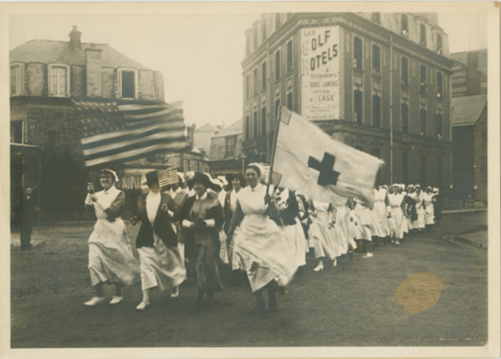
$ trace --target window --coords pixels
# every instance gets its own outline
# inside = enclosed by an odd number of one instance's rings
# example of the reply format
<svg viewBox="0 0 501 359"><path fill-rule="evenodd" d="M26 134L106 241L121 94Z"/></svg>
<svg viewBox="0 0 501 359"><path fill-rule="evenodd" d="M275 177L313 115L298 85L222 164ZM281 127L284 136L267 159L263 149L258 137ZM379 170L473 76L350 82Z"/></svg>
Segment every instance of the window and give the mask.
<svg viewBox="0 0 501 359"><path fill-rule="evenodd" d="M442 74L441 72L437 72L437 98L441 99L442 97Z"/></svg>
<svg viewBox="0 0 501 359"><path fill-rule="evenodd" d="M245 97L248 101L249 97L250 89L249 79L249 75L246 75L245 80Z"/></svg>
<svg viewBox="0 0 501 359"><path fill-rule="evenodd" d="M421 185L424 186L427 184L427 156L425 155L421 155Z"/></svg>
<svg viewBox="0 0 501 359"><path fill-rule="evenodd" d="M265 90L266 90L267 86L267 80L266 75L267 77L266 66L266 60L262 65L262 89Z"/></svg>
<svg viewBox="0 0 501 359"><path fill-rule="evenodd" d="M437 184L439 188L442 188L443 184L443 159L442 157L438 157L437 166Z"/></svg>
<svg viewBox="0 0 501 359"><path fill-rule="evenodd" d="M402 183L404 184L408 184L409 182L409 162L408 153L406 152L402 152Z"/></svg>
<svg viewBox="0 0 501 359"><path fill-rule="evenodd" d="M402 15L401 24L401 30L402 36L407 37L409 36L408 21L408 19L406 15Z"/></svg>
<svg viewBox="0 0 501 359"><path fill-rule="evenodd" d="M256 67L253 71L253 92L254 96L256 96L258 92L258 76L257 69Z"/></svg>
<svg viewBox="0 0 501 359"><path fill-rule="evenodd" d="M226 138L226 142L225 157L233 157L236 145L235 136L230 136Z"/></svg>
<svg viewBox="0 0 501 359"><path fill-rule="evenodd" d="M380 74L380 47L376 45L373 45L373 54L372 69L374 74Z"/></svg>
<svg viewBox="0 0 501 359"><path fill-rule="evenodd" d="M287 95L287 108L292 111L293 110L292 105L293 107L293 93L291 92L290 91Z"/></svg>
<svg viewBox="0 0 501 359"><path fill-rule="evenodd" d="M258 124L257 111L254 111L253 114L253 137L257 137L258 135L258 130L257 132L258 126Z"/></svg>
<svg viewBox="0 0 501 359"><path fill-rule="evenodd" d="M372 21L377 24L380 24L381 16L379 12L374 12L371 17Z"/></svg>
<svg viewBox="0 0 501 359"><path fill-rule="evenodd" d="M69 96L69 67L65 65L50 65L49 68L50 77L49 78L49 90L50 88L49 96Z"/></svg>
<svg viewBox="0 0 501 359"><path fill-rule="evenodd" d="M376 95L373 95L373 126L376 127L381 127L381 100L380 96Z"/></svg>
<svg viewBox="0 0 501 359"><path fill-rule="evenodd" d="M426 109L421 109L420 112L420 135L422 136L426 136Z"/></svg>
<svg viewBox="0 0 501 359"><path fill-rule="evenodd" d="M10 143L23 143L23 121L11 121L10 124Z"/></svg>
<svg viewBox="0 0 501 359"><path fill-rule="evenodd" d="M287 44L287 74L292 73L293 69L292 65L293 60L292 47L292 41L289 41Z"/></svg>
<svg viewBox="0 0 501 359"><path fill-rule="evenodd" d="M23 64L14 64L10 66L10 95L20 95L22 94L23 82Z"/></svg>
<svg viewBox="0 0 501 359"><path fill-rule="evenodd" d="M353 63L354 68L358 69L362 69L362 41L360 38L356 37L354 39L354 65Z"/></svg>
<svg viewBox="0 0 501 359"><path fill-rule="evenodd" d="M360 90L355 90L354 93L354 118L357 123L362 123L362 117L363 101L362 103L363 98L363 94Z"/></svg>
<svg viewBox="0 0 501 359"><path fill-rule="evenodd" d="M250 137L250 131L249 126L250 126L249 122L250 122L249 116L246 116L245 123L245 138L248 140Z"/></svg>
<svg viewBox="0 0 501 359"><path fill-rule="evenodd" d="M408 105L405 103L404 102L401 106L402 125L402 132L404 133L408 133L409 131L409 124L408 109Z"/></svg>
<svg viewBox="0 0 501 359"><path fill-rule="evenodd" d="M440 33L437 33L436 38L436 50L437 54L441 55L443 50L442 49L442 37Z"/></svg>
<svg viewBox="0 0 501 359"><path fill-rule="evenodd" d="M278 112L280 108L280 99L277 99L275 102L275 119L279 118L278 117Z"/></svg>
<svg viewBox="0 0 501 359"><path fill-rule="evenodd" d="M258 31L257 27L254 27L253 33L254 45L254 49L257 49L258 45Z"/></svg>
<svg viewBox="0 0 501 359"><path fill-rule="evenodd" d="M420 45L426 47L426 28L424 24L421 24L420 27Z"/></svg>
<svg viewBox="0 0 501 359"><path fill-rule="evenodd" d="M133 99L137 97L137 70L121 69L118 74L119 88L119 97L127 99Z"/></svg>
<svg viewBox="0 0 501 359"><path fill-rule="evenodd" d="M262 130L262 134L266 134L267 133L266 112L266 107L262 107L262 114L261 118Z"/></svg>
<svg viewBox="0 0 501 359"><path fill-rule="evenodd" d="M441 113L437 113L436 115L435 122L435 129L436 135L438 139L442 139L443 133L443 117Z"/></svg>
<svg viewBox="0 0 501 359"><path fill-rule="evenodd" d="M401 60L401 75L402 85L407 86L408 86L408 60L406 57L402 57Z"/></svg>
<svg viewBox="0 0 501 359"><path fill-rule="evenodd" d="M378 158L381 159L381 151L379 148L375 148L374 150L373 148L372 154L373 156ZM376 178L376 184L381 184L381 166L378 170Z"/></svg>
<svg viewBox="0 0 501 359"><path fill-rule="evenodd" d="M267 21L265 18L262 23L262 42L264 42L266 40L267 36Z"/></svg>
<svg viewBox="0 0 501 359"><path fill-rule="evenodd" d="M420 91L424 92L425 90L426 92L426 68L424 65L420 65Z"/></svg>
<svg viewBox="0 0 501 359"><path fill-rule="evenodd" d="M275 78L276 80L280 80L280 50L278 50L275 54Z"/></svg>
<svg viewBox="0 0 501 359"><path fill-rule="evenodd" d="M276 13L275 16L275 30L277 30L281 25L281 15L280 13Z"/></svg>

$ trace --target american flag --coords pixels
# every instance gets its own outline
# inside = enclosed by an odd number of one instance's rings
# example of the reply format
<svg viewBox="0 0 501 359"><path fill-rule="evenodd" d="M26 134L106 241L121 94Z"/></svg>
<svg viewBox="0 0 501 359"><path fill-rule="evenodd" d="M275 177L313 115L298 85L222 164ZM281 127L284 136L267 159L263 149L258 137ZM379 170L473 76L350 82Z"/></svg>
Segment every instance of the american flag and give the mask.
<svg viewBox="0 0 501 359"><path fill-rule="evenodd" d="M90 167L115 161L135 159L157 151L169 151L176 152L186 149L191 146L185 135L185 127L182 109L182 103L145 105L133 104L120 105L115 102L108 103L72 101L78 112L83 132L81 143L86 166Z"/></svg>
<svg viewBox="0 0 501 359"><path fill-rule="evenodd" d="M179 182L179 181L176 169L175 169L171 167L165 170L158 170L158 175L160 188L165 186L174 184Z"/></svg>

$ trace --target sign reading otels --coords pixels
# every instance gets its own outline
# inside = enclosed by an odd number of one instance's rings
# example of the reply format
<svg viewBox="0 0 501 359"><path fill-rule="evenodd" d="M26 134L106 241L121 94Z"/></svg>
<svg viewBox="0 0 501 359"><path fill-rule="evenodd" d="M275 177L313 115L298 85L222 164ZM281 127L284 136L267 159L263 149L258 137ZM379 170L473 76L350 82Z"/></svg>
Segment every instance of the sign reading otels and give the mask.
<svg viewBox="0 0 501 359"><path fill-rule="evenodd" d="M339 105L340 101L339 94L340 90L339 77L340 76L339 67L338 45L339 43L339 27L334 27L318 27L302 29L301 36L301 95L302 99L301 104L301 113L303 117L309 120L316 120L339 119Z"/></svg>

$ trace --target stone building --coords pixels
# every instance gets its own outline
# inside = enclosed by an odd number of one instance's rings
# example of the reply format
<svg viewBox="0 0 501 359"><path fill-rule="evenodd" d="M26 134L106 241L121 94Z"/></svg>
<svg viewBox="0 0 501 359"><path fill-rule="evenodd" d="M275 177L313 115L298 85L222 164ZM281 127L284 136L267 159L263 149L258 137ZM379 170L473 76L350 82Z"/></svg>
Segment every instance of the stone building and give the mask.
<svg viewBox="0 0 501 359"><path fill-rule="evenodd" d="M81 130L73 109L72 100L85 101L111 101L142 104L164 102L163 78L161 73L147 68L105 44L85 43L81 41L81 33L74 26L69 35L70 41L31 40L10 51L10 85L11 157L15 159L11 166L12 195L13 211L22 186L37 186L40 203L43 216L42 220L65 220L81 218L87 182L96 178L84 167L80 144ZM26 156L29 151L32 155Z"/></svg>
<svg viewBox="0 0 501 359"><path fill-rule="evenodd" d="M244 160L242 149L242 126L243 120L240 119L212 137L210 150L209 161L211 175L215 177L223 175L227 176L238 173L242 173Z"/></svg>
<svg viewBox="0 0 501 359"><path fill-rule="evenodd" d="M449 56L447 34L440 28L435 13L277 13L262 15L246 33L246 56L243 62L243 151L248 161L270 162L277 109L282 105L314 122L334 138L384 160L386 164L377 177L382 183L399 182L448 187L450 183L451 155L451 138L450 121L451 98L450 79L453 63Z"/></svg>
<svg viewBox="0 0 501 359"><path fill-rule="evenodd" d="M452 146L453 150L452 159L453 197L456 201L454 206L465 207L479 206L487 203L488 196L487 189L487 155L488 151L487 138L487 131L488 127L487 120L488 105L487 88L487 50L480 50L450 54L455 61L452 77Z"/></svg>

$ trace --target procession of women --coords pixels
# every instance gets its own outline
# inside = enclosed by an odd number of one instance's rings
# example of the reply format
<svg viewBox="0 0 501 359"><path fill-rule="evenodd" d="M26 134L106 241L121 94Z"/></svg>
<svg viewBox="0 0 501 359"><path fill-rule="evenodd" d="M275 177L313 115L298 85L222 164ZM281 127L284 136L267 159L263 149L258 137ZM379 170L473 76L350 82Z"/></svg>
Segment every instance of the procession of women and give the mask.
<svg viewBox="0 0 501 359"><path fill-rule="evenodd" d="M150 299L150 290L158 290L172 297L179 297L181 283L189 279L196 284L198 292L195 304L196 310L204 310L206 301L210 300L227 285L235 285L235 278L243 277L255 296L255 306L248 309L252 315L261 315L265 310L273 311L277 309L279 296L287 293L295 275L305 272L307 257L314 256L316 262L313 271L319 275L329 266L334 267L341 261L365 260L374 257L373 248L380 246L400 245L406 236L429 232L441 219L441 202L438 189L416 185L377 185L374 189L374 202L372 207L356 198L345 198L335 203L326 203L308 198L302 193L268 184L264 169L259 163L247 165L243 175L214 178L208 174L199 172L177 173L177 182L161 187L158 171L145 173L143 194L138 198L130 224L140 226L137 238L130 238L121 215L125 202L125 193L116 187L119 179L115 171L105 168L98 173L102 191L95 192L93 184L88 183L85 204L94 208L97 220L89 241L89 267L91 283L95 291L94 296L84 304L91 307L102 304L118 305L123 301L122 290L124 286L141 285L142 301L135 307L140 311L155 306ZM115 294L108 303L103 288L104 284L114 285ZM228 283L223 282L221 273L224 269L233 273ZM136 243L138 258L134 254L131 243Z"/></svg>

